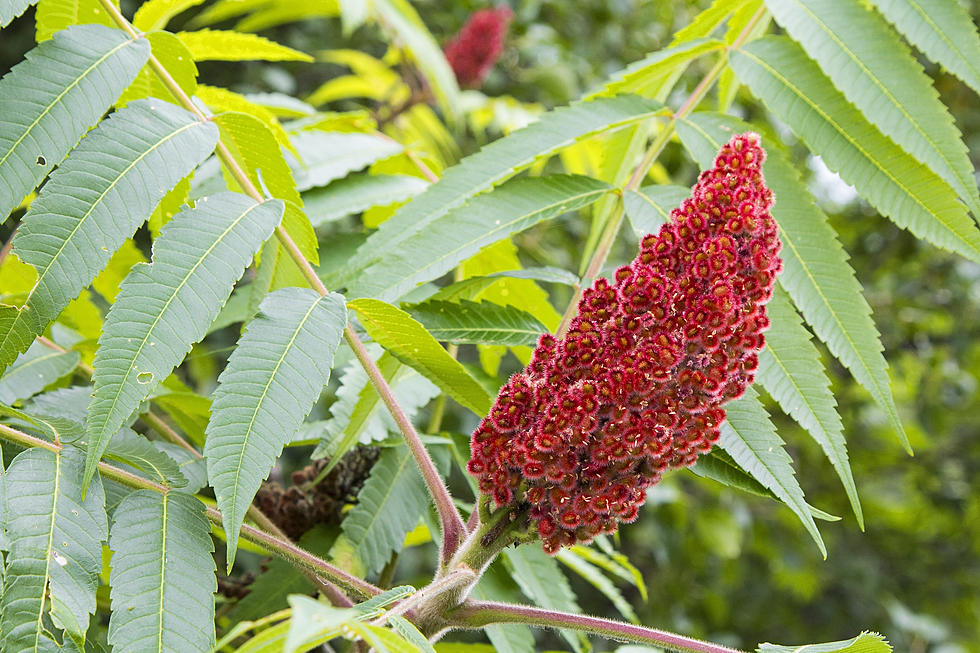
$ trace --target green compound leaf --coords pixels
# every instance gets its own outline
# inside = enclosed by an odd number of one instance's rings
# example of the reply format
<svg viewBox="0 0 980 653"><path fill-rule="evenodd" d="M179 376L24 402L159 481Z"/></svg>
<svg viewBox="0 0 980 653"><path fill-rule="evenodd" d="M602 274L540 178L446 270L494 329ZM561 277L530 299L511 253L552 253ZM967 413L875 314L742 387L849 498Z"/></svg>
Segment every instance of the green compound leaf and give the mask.
<svg viewBox="0 0 980 653"><path fill-rule="evenodd" d="M546 113L536 122L486 146L478 152L465 158L457 165L445 171L441 179L416 198L401 208L372 235L358 251L352 267L340 275L344 285L359 276L364 269L400 249L401 244L424 230L433 222L475 195L488 189L538 160L595 133L628 125L650 118L664 109L658 102L628 95L576 103Z"/></svg>
<svg viewBox="0 0 980 653"><path fill-rule="evenodd" d="M314 226L321 226L351 214L358 213L375 206L386 206L412 198L426 189L429 184L422 179L406 175L373 175L364 173L350 176L334 181L324 188L310 191L303 195L307 212Z"/></svg>
<svg viewBox="0 0 980 653"><path fill-rule="evenodd" d="M108 640L116 652L149 653L210 651L215 642L214 613L214 593L217 589L210 524L205 515L204 505L192 495L176 492L162 494L149 490L137 490L126 497L115 510L109 543L113 552L110 578L112 611L109 622Z"/></svg>
<svg viewBox="0 0 980 653"><path fill-rule="evenodd" d="M286 288L272 293L263 300L259 313L249 325L221 375L211 408L212 416L207 428L204 454L207 461L208 475L223 517L228 549L228 569L234 564L238 536L245 514L261 482L268 474L284 445L291 440L329 379L334 354L347 320L343 298L337 294L320 295L310 289Z"/></svg>
<svg viewBox="0 0 980 653"><path fill-rule="evenodd" d="M80 451L66 445L59 453L39 448L28 449L15 457L5 474L5 487L17 489L5 495L6 530L9 544L3 595L4 609L0 629L5 651L56 651L61 649L50 639L43 620L46 603L50 600L52 620L73 635L83 639L88 626L89 617L96 609L95 593L101 568L102 542L108 535L104 491L97 477L89 488L85 498L81 499L81 483L84 459Z"/></svg>
<svg viewBox="0 0 980 653"><path fill-rule="evenodd" d="M69 28L27 53L26 58L0 80L0 225L9 214L65 156L68 152L119 96L141 68L151 51L146 40L132 40L123 32L96 25L84 25Z"/></svg>
<svg viewBox="0 0 980 653"><path fill-rule="evenodd" d="M874 11L850 0L767 0L766 6L778 22L816 61L838 89L883 133L948 183L980 219L980 196L967 150L948 110L941 101L929 78L901 40Z"/></svg>
<svg viewBox="0 0 980 653"><path fill-rule="evenodd" d="M795 476L791 458L785 451L783 442L776 432L767 412L760 402L754 388L748 387L744 397L726 404L727 419L721 424L721 438L718 446L728 453L736 463L772 492L796 514L813 538L825 559L827 554L825 545L815 524L802 490Z"/></svg>
<svg viewBox="0 0 980 653"><path fill-rule="evenodd" d="M188 49L195 61L206 61L210 60L231 61L259 60L266 61L313 61L312 56L257 35L232 31L203 29L199 31L189 32L178 32L176 35Z"/></svg>
<svg viewBox="0 0 980 653"><path fill-rule="evenodd" d="M868 305L844 251L825 215L816 205L785 153L779 147L770 147L763 170L767 184L773 190L776 200L772 213L779 225L784 269L778 278L815 333L828 347L831 352L854 376L882 408L906 449L911 450L892 395L883 348ZM722 144L728 141L732 134L749 130L749 125L730 117L711 114L696 114L677 126L683 141L703 166L709 165ZM793 201L779 201L790 197Z"/></svg>
<svg viewBox="0 0 980 653"><path fill-rule="evenodd" d="M691 193L690 189L685 187L669 185L645 186L637 191L628 190L623 194L624 209L636 236L640 238L648 234L657 234L662 226L669 221L671 211L679 206Z"/></svg>
<svg viewBox="0 0 980 653"><path fill-rule="evenodd" d="M0 402L10 404L33 396L50 384L73 371L80 360L79 353L72 351L59 351L47 347L36 341L25 353L20 355L16 361L0 377Z"/></svg>
<svg viewBox="0 0 980 653"><path fill-rule="evenodd" d="M88 462L86 474L91 474L110 438L191 349L192 344L202 339L254 255L282 218L283 203L278 200L258 203L246 196L228 192L198 200L194 209L185 209L164 226L160 236L154 243L152 264L137 264L126 278L108 314L95 359L94 392L87 419Z"/></svg>
<svg viewBox="0 0 980 653"><path fill-rule="evenodd" d="M632 63L624 69L614 74L599 94L606 96L624 93L633 93L646 97L653 97L662 101L663 97L690 62L708 53L723 51L726 47L724 43L716 39L697 38L657 51L638 61Z"/></svg>
<svg viewBox="0 0 980 653"><path fill-rule="evenodd" d="M330 556L336 565L362 576L378 573L396 551L400 551L406 534L418 524L431 500L414 458L406 445L385 449L373 468L368 479L358 495L356 504L346 515L341 525L342 532L331 548ZM449 465L448 449L444 447L433 448L434 459L441 473L447 473Z"/></svg>
<svg viewBox="0 0 980 653"><path fill-rule="evenodd" d="M785 291L777 286L767 308L772 327L766 334L766 346L759 355L759 366L756 378L787 414L791 416L810 433L833 465L844 487L858 522L863 527L863 514L849 462L842 423L837 411L836 402L830 390L830 383L817 351Z"/></svg>
<svg viewBox="0 0 980 653"><path fill-rule="evenodd" d="M301 161L294 169L297 190L303 191L324 186L337 179L345 177L348 173L362 169L375 162L401 153L405 148L394 140L377 135L357 133L306 131L293 135L293 142L300 156Z"/></svg>
<svg viewBox="0 0 980 653"><path fill-rule="evenodd" d="M906 153L865 119L832 84L813 61L792 41L784 37L768 36L731 53L731 64L739 78L827 164L883 214L922 239L976 261L980 261L980 233L950 186L928 168Z"/></svg>
<svg viewBox="0 0 980 653"><path fill-rule="evenodd" d="M607 183L587 177L566 175L553 175L545 177L522 178L510 181L491 192L478 197L431 222L412 237L400 240L398 249L365 270L360 279L350 290L351 296L367 296L393 301L418 285L441 276L485 247L539 223L592 204L612 189Z"/></svg>
<svg viewBox="0 0 980 653"><path fill-rule="evenodd" d="M530 314L512 306L505 306L486 301L478 302L463 300L457 303L435 300L408 307L412 317L420 322L437 341L458 344L481 344L515 346L523 345L534 346L541 334L548 332L547 327Z"/></svg>
<svg viewBox="0 0 980 653"><path fill-rule="evenodd" d="M937 62L972 88L976 93L980 94L980 36L977 31L977 27L965 7L955 0L873 0L872 4L914 45L933 61Z"/></svg>
<svg viewBox="0 0 980 653"><path fill-rule="evenodd" d="M759 645L756 653L891 653L893 649L881 634L870 632L864 632L849 640L820 644L814 644L791 646L784 646L765 643Z"/></svg>
<svg viewBox="0 0 980 653"><path fill-rule="evenodd" d="M158 100L139 100L113 114L89 134L52 176L22 221L14 240L14 252L38 271L38 280L22 309L11 315L7 324L0 318L0 368L4 367L33 340L106 265L114 251L145 221L168 191L212 151L218 135L215 125L198 121L192 113Z"/></svg>
<svg viewBox="0 0 980 653"><path fill-rule="evenodd" d="M368 335L398 359L417 370L424 376L432 381L458 402L481 417L491 408L492 399L482 385L426 331L424 327L407 313L383 301L365 298L351 301L347 305L356 312Z"/></svg>
<svg viewBox="0 0 980 653"><path fill-rule="evenodd" d="M143 472L145 476L158 483L162 483L174 488L185 488L188 484L188 478L184 476L175 460L154 445L168 443L152 442L129 428L124 427L116 432L109 443L105 451L106 458L129 465Z"/></svg>

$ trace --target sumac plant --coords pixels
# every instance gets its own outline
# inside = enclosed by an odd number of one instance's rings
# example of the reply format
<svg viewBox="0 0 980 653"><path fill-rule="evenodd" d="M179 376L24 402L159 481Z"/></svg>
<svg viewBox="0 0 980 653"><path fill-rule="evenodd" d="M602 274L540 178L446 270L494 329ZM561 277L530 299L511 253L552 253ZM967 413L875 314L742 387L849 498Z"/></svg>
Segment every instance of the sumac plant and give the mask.
<svg viewBox="0 0 980 653"><path fill-rule="evenodd" d="M477 650L532 651L531 626L557 629L574 651L588 651L591 636L681 651L731 653L732 647L580 612L562 566L591 582L628 618L632 610L612 580L638 577L608 535L641 518L648 489L679 469L782 502L827 555L815 520L832 518L808 504L764 403L785 412L823 449L864 527L841 421L812 332L877 402L901 443L908 448L872 315L835 232L803 182L799 152L807 147L877 211L933 245L980 262L980 198L966 146L916 56L931 59L980 93L978 33L957 0L719 0L699 15L664 48L620 71L579 101L547 112L477 92L506 46L510 9L484 10L440 46L407 0L325 3L148 0L129 18L110 0L0 0L0 27L33 6L38 44L0 80L0 438L3 442L1 647L5 651L77 651ZM247 59L350 68L300 98L278 93L243 94L198 80L197 61ZM306 54L254 33L311 17L331 19L389 45L383 60L351 49ZM515 236L561 218L584 233L574 270L522 266ZM399 552L432 539L437 547L416 549L430 575L413 586L394 583ZM890 651L879 635L864 633L820 651ZM457 145L474 138L490 144L461 159ZM613 261L617 244L636 258L618 268ZM773 639L794 639L774 622ZM182 31L165 30L179 13Z"/></svg>

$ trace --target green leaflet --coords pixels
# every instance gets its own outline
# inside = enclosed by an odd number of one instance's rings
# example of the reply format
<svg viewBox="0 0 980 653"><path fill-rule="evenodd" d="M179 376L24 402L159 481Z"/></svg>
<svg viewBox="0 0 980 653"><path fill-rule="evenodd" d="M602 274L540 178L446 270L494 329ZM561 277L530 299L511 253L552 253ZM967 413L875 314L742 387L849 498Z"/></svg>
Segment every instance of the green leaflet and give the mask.
<svg viewBox="0 0 980 653"><path fill-rule="evenodd" d="M594 95L608 96L624 93L633 93L645 97L653 97L663 102L665 93L673 86L673 80L678 79L690 62L705 54L725 50L725 44L719 40L699 38L683 42L655 52L640 60L632 63L624 69L614 74L601 90ZM726 4L731 4L730 0L725 0Z"/></svg>
<svg viewBox="0 0 980 653"><path fill-rule="evenodd" d="M91 125L95 124L134 77L149 55L149 44L144 40L130 40L124 32L95 25L74 26L35 48L0 81L0 223L4 222L9 214L65 156Z"/></svg>
<svg viewBox="0 0 980 653"><path fill-rule="evenodd" d="M311 56L257 35L232 31L203 29L195 32L178 32L176 35L188 49L195 61L219 60L226 61L261 60L266 61L314 61Z"/></svg>
<svg viewBox="0 0 980 653"><path fill-rule="evenodd" d="M485 275L468 277L462 280L441 288L426 300L453 301L467 299L471 300L479 296L484 291L501 281L510 278L514 279L542 281L573 286L581 282L578 276L564 269L551 267L541 267L503 271ZM471 258L465 265L473 261Z"/></svg>
<svg viewBox="0 0 980 653"><path fill-rule="evenodd" d="M408 0L373 0L370 4L377 20L396 42L400 42L423 74L434 93L438 105L450 123L456 122L460 118L459 89L455 75L444 56L442 50L413 6Z"/></svg>
<svg viewBox="0 0 980 653"><path fill-rule="evenodd" d="M307 192L303 196L307 211L314 226L318 227L351 214L358 213L375 206L385 206L410 199L425 190L429 184L425 181L416 177L405 175L373 175L364 173L353 175L331 182L328 186Z"/></svg>
<svg viewBox="0 0 980 653"><path fill-rule="evenodd" d="M287 133L274 113L268 107L256 103L243 95L224 88L203 84L199 84L196 90L197 96L215 112L236 112L246 114L258 119L272 132L278 145L287 149L295 155L295 151ZM277 158L281 157L280 152L273 152Z"/></svg>
<svg viewBox="0 0 980 653"><path fill-rule="evenodd" d="M80 359L79 354L73 351L63 352L46 347L39 342L35 342L25 353L20 355L14 363L0 377L0 402L7 404L30 397L44 389L48 385L73 371Z"/></svg>
<svg viewBox="0 0 980 653"><path fill-rule="evenodd" d="M210 651L215 642L213 593L217 590L210 525L204 513L204 505L192 495L176 492L162 494L149 490L137 490L126 497L115 511L109 544L113 554L110 575L112 610L109 622L108 639L114 651L140 653L179 651Z"/></svg>
<svg viewBox="0 0 980 653"><path fill-rule="evenodd" d="M228 550L228 569L232 567L237 549L237 539L244 516L261 482L268 474L286 442L290 441L328 381L335 351L347 320L343 298L335 294L321 296L309 289L287 288L272 293L262 302L259 313L250 323L220 377L212 405L212 416L207 428L204 453L207 460L208 476L223 516Z"/></svg>
<svg viewBox="0 0 980 653"><path fill-rule="evenodd" d="M455 344L466 344L470 343L513 346L523 345L534 346L541 334L548 332L548 328L530 314L512 306L505 306L486 301L478 302L462 300L457 303L431 300L408 307L413 319L417 319L436 340Z"/></svg>
<svg viewBox="0 0 980 653"><path fill-rule="evenodd" d="M795 169L779 147L770 147L763 171L768 185L776 196L773 214L780 228L784 268L779 280L816 334L882 408L906 449L910 450L892 395L882 345L861 287L825 214L817 208ZM696 114L677 125L678 135L704 167L710 164L721 145L729 139L731 134L747 130L750 126L733 118L707 114ZM781 197L794 199L780 202Z"/></svg>
<svg viewBox="0 0 980 653"><path fill-rule="evenodd" d="M101 4L99 0L40 0L35 15L36 39L39 43L50 38L56 33L75 25L84 24L98 24L108 27L116 27L110 15ZM118 0L111 0L114 5L118 6Z"/></svg>
<svg viewBox="0 0 980 653"><path fill-rule="evenodd" d="M282 217L283 203L277 199L259 204L247 196L229 192L197 200L195 208L184 210L166 225L154 244L152 265L136 265L122 284L118 297L109 310L95 359L94 392L87 419L88 458L86 472L90 475L112 436L139 405L190 351L192 344L202 339L239 278L264 240L268 238Z"/></svg>
<svg viewBox="0 0 980 653"><path fill-rule="evenodd" d="M949 183L980 220L980 197L967 150L948 110L941 101L929 78L901 40L874 11L850 0L767 0L767 6L777 21L816 61L838 89L883 133Z"/></svg>
<svg viewBox="0 0 980 653"><path fill-rule="evenodd" d="M542 551L540 543L524 544L515 549L508 548L503 551L503 558L511 571L511 575L525 595L537 605L544 608L576 613L581 612L576 600L575 595L557 562ZM570 630L560 630L560 632L576 653L583 653L592 649L587 637L583 633Z"/></svg>
<svg viewBox="0 0 980 653"><path fill-rule="evenodd" d="M791 646L783 646L766 643L760 644L757 650L758 653L891 653L893 649L881 634L866 631L851 639L823 644L814 644Z"/></svg>
<svg viewBox="0 0 980 653"><path fill-rule="evenodd" d="M972 88L976 93L980 94L980 37L975 24L965 7L955 0L930 0L926 3L921 0L873 0L872 4L914 45L931 59L941 65Z"/></svg>
<svg viewBox="0 0 980 653"><path fill-rule="evenodd" d="M145 0L137 10L133 19L133 23L136 28L145 31L163 29L175 15L200 4L205 0Z"/></svg>
<svg viewBox="0 0 980 653"><path fill-rule="evenodd" d="M375 162L401 153L404 147L395 141L378 135L356 133L336 132L304 131L293 135L293 142L300 156L301 162L293 168L295 174L297 190L302 191L324 186L337 179L344 177L350 172L362 169Z"/></svg>
<svg viewBox="0 0 980 653"><path fill-rule="evenodd" d="M360 576L375 574L381 570L394 552L400 551L406 534L418 524L431 500L415 461L407 445L385 448L358 495L356 504L346 515L341 525L342 532L330 549L330 557L335 564ZM449 454L445 446L432 449L436 464L442 474L448 473Z"/></svg>
<svg viewBox="0 0 980 653"><path fill-rule="evenodd" d="M759 366L756 378L787 414L791 416L812 435L833 465L846 491L856 518L863 529L863 514L851 470L841 420L837 412L835 399L830 390L830 381L820 360L819 353L782 287L777 287L767 307L772 326L766 334L766 347L759 354Z"/></svg>
<svg viewBox="0 0 980 653"><path fill-rule="evenodd" d="M35 432L41 437L51 442L72 442L81 437L81 425L72 419L67 417L56 415L50 415L45 411L32 404L28 409L30 413L19 410L0 403L0 415L7 416L23 422L26 426L17 425L26 430Z"/></svg>
<svg viewBox="0 0 980 653"><path fill-rule="evenodd" d="M23 14L26 9L37 3L38 0L0 0L0 28L5 27L14 19Z"/></svg>
<svg viewBox="0 0 980 653"><path fill-rule="evenodd" d="M105 499L101 482L96 478L85 497L81 499L82 453L70 446L66 446L58 453L39 448L26 450L13 459L5 475L5 485L18 490L6 494L6 527L9 540L0 634L6 651L55 651L60 649L48 638L42 619L46 602L50 600L52 620L75 636L84 637L90 615L96 609L95 592L101 567L101 544L107 535Z"/></svg>
<svg viewBox="0 0 980 653"><path fill-rule="evenodd" d="M114 434L105 451L105 457L131 466L141 471L154 482L165 484L173 488L187 488L189 479L184 476L176 461L155 446L169 443L153 442L129 428L123 427Z"/></svg>
<svg viewBox="0 0 980 653"><path fill-rule="evenodd" d="M267 123L255 116L243 112L230 111L216 115L215 120L219 125L236 160L243 164L250 179L255 186L273 197L288 201L299 207L303 205L292 173L281 151L279 142ZM238 183L227 170L223 168L226 180L230 188L238 188Z"/></svg>
<svg viewBox="0 0 980 653"><path fill-rule="evenodd" d="M151 47L151 54L167 71L180 88L189 96L193 96L197 90L198 69L186 47L173 33L162 31L147 32L145 36ZM153 97L179 105L179 100L164 83L148 62L139 72L133 81L122 94L116 103L117 109L135 100Z"/></svg>
<svg viewBox="0 0 980 653"><path fill-rule="evenodd" d="M402 243L426 229L431 223L477 194L490 188L541 158L546 157L586 136L650 118L663 109L662 104L632 96L619 96L576 103L546 113L536 122L486 146L478 152L465 158L457 165L445 171L441 179L412 201L402 207L374 233L359 250L350 269L344 271L335 285L343 285L358 277L363 269L399 250Z"/></svg>
<svg viewBox="0 0 980 653"><path fill-rule="evenodd" d="M721 438L718 446L730 455L735 462L772 492L796 514L813 538L825 558L827 554L825 545L815 524L801 488L795 476L791 457L784 451L783 444L757 394L750 386L743 397L726 405L727 419L721 424Z"/></svg>
<svg viewBox="0 0 980 653"><path fill-rule="evenodd" d="M789 125L806 144L882 213L917 236L976 261L980 261L980 233L953 191L941 178L902 150L867 121L832 84L798 46L787 38L770 36L753 42L731 53L731 64L737 75L778 117Z"/></svg>
<svg viewBox="0 0 980 653"><path fill-rule="evenodd" d="M388 301L396 300L419 284L441 276L485 247L545 220L553 219L593 203L612 189L608 184L591 178L571 175L552 175L545 177L522 178L510 181L491 192L478 197L431 222L411 238L403 239L386 257L367 268L349 290L352 296L375 297Z"/></svg>
<svg viewBox="0 0 980 653"><path fill-rule="evenodd" d="M187 111L157 100L140 100L118 111L92 131L51 177L23 219L14 240L14 249L22 260L34 266L39 277L22 310L0 307L0 313L10 321L0 320L0 369L10 363L106 265L113 252L149 217L159 200L212 151L217 138L216 126L198 120ZM156 182L147 186L150 177Z"/></svg>
<svg viewBox="0 0 980 653"><path fill-rule="evenodd" d="M360 321L370 337L404 363L416 369L432 381L458 402L481 417L491 408L492 399L479 382L428 333L425 328L407 313L383 301L365 298L350 301L347 305L357 312Z"/></svg>
<svg viewBox="0 0 980 653"><path fill-rule="evenodd" d="M676 32L671 43L672 46L710 35L727 17L744 6L747 0L713 0L710 6L701 12L686 26Z"/></svg>
<svg viewBox="0 0 980 653"><path fill-rule="evenodd" d="M669 185L645 186L637 191L627 190L623 196L624 209L636 236L641 239L648 234L657 234L662 226L670 220L670 212L674 209L679 207L682 202L690 196L691 190L685 187Z"/></svg>
<svg viewBox="0 0 980 653"><path fill-rule="evenodd" d="M627 620L633 623L640 623L635 611L619 589L599 568L573 550L569 549L561 549L556 557L559 561L584 579L608 599Z"/></svg>
<svg viewBox="0 0 980 653"><path fill-rule="evenodd" d="M312 455L314 459L328 455L332 458L321 474L325 474L337 464L345 454L359 442L369 443L387 438L389 434L398 432L398 427L383 403L374 385L368 382L367 374L357 361L352 361L341 379L341 386L337 392L337 400L330 407L332 419L328 420L319 445ZM377 361L378 368L390 387L398 403L410 419L431 400L440 394L440 390L416 370L406 365L386 352Z"/></svg>

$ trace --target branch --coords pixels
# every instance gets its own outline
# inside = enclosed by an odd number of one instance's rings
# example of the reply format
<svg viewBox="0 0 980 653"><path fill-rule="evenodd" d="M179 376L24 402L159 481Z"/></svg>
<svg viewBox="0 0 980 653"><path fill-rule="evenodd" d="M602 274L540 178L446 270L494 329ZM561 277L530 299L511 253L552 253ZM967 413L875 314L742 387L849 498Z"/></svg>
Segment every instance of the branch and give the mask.
<svg viewBox="0 0 980 653"><path fill-rule="evenodd" d="M481 628L488 625L502 623L516 623L532 626L571 629L618 640L626 640L663 647L681 653L744 653L739 650L663 631L618 621L521 605L470 600L449 614L449 624L459 628Z"/></svg>
<svg viewBox="0 0 980 653"><path fill-rule="evenodd" d="M434 463L425 448L420 437L384 379L382 374L361 341L357 337L352 327L348 325L344 332L345 338L371 380L375 385L382 400L388 408L403 434L407 444L415 458L427 486L436 506L443 532L443 541L441 549L441 560L448 560L458 548L466 531L465 525L446 486L442 480Z"/></svg>
<svg viewBox="0 0 980 653"><path fill-rule="evenodd" d="M361 579L356 577L289 542L244 523L241 530L241 538L262 547L270 554L283 559L317 575L321 581L325 579L362 596L370 597L382 593L381 589ZM170 487L150 480L105 462L98 462L98 470L102 476L134 489L146 489L165 494L171 491ZM0 438L26 448L39 447L56 453L60 452L64 446L27 434L0 422ZM207 518L217 527L222 528L222 517L220 512L212 507L206 507Z"/></svg>
<svg viewBox="0 0 980 653"><path fill-rule="evenodd" d="M420 438L370 356L358 356L359 360L397 423L414 455L438 509L443 534L444 546L454 551L460 540L463 529L462 520L454 505L446 487L436 472L434 476L429 472L435 470L434 463L422 444ZM311 287L321 295L328 295L328 290L285 229L280 224L275 230L276 237L298 267ZM216 149L217 155L243 190L252 198L260 202L266 199L256 187L223 141L219 140ZM159 61L151 53L148 63L164 84L185 109L194 113L202 121L208 120ZM134 38L139 38L139 34L110 0L99 0L101 4L117 25ZM355 352L364 350L363 343L348 323L344 333L345 338ZM427 169L421 161L410 152L409 156L424 173ZM427 177L434 178L434 174L429 169Z"/></svg>

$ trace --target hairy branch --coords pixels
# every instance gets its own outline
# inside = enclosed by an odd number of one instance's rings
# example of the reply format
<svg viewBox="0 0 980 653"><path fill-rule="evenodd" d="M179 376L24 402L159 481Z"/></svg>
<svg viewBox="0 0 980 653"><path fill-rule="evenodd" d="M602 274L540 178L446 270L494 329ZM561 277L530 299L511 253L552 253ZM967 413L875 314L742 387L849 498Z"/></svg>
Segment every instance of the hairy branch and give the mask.
<svg viewBox="0 0 980 653"><path fill-rule="evenodd" d="M490 624L513 623L544 627L570 629L619 640L625 639L633 642L656 645L680 653L744 653L736 649L638 625L612 620L521 605L478 601L466 601L461 607L450 613L449 622L455 628L481 628Z"/></svg>
<svg viewBox="0 0 980 653"><path fill-rule="evenodd" d="M443 533L443 548L452 554L461 539L464 528L462 520L444 483L435 471L434 463L422 444L417 433L372 359L368 356L357 355L359 360L397 423L419 466L429 491L436 504ZM276 237L299 268L309 285L322 296L328 294L328 290L285 229L280 224L275 230ZM216 149L217 155L243 190L251 197L260 202L265 199L223 141L219 140ZM185 109L192 112L203 121L209 120L192 101L160 62L151 53L148 63L164 84ZM101 4L119 27L135 38L141 36L110 0L100 0ZM366 352L358 335L348 323L343 335L354 351ZM424 173L427 169L418 157L411 158ZM427 175L431 180L436 176L429 170Z"/></svg>

